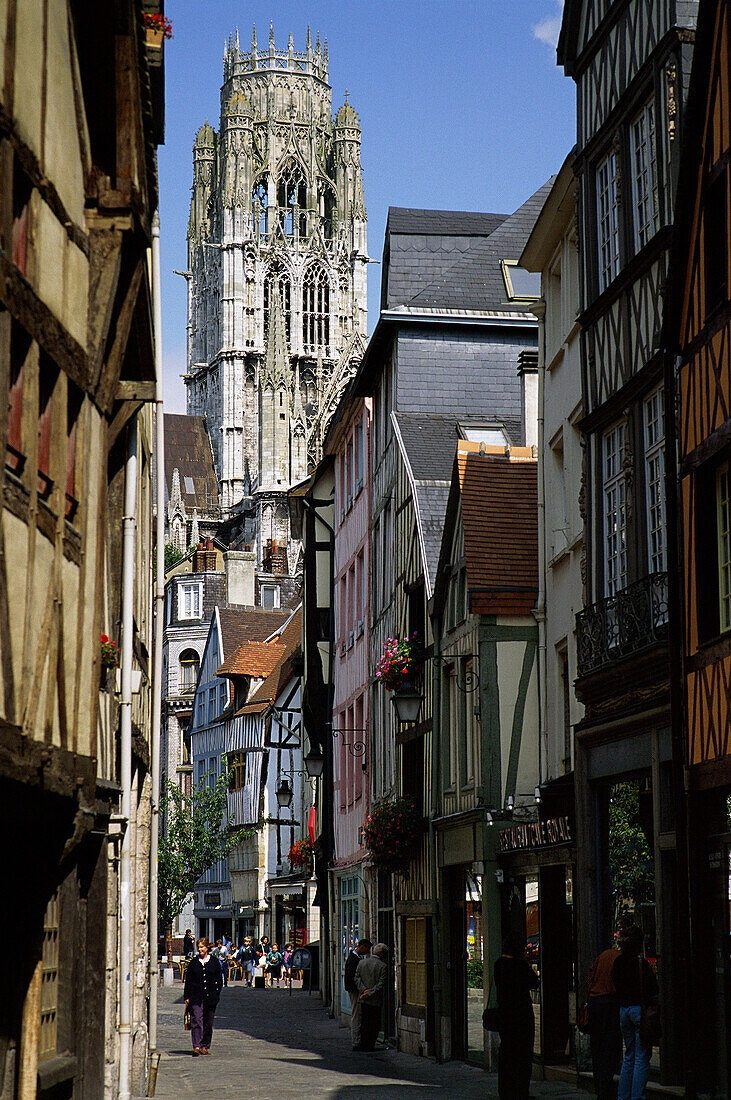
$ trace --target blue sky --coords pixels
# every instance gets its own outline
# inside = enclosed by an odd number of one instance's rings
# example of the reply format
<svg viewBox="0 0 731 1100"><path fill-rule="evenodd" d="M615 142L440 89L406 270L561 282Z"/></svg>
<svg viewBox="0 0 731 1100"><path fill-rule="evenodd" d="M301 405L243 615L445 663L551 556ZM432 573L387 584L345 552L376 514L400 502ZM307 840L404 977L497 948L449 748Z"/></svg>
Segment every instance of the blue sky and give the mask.
<svg viewBox="0 0 731 1100"><path fill-rule="evenodd" d="M277 47L285 47L291 29L296 50L304 50L307 25L327 39L334 112L343 103L346 88L362 123L362 159L367 210L369 255L380 261L388 205L443 209L512 212L558 169L575 140L575 86L555 64L555 46L562 0L320 0L235 3L231 0L167 0L166 13L173 23L173 37L166 45L166 144L159 151L165 400L168 411L185 412L184 387L179 377L185 366L186 282L172 271L186 268L186 237L191 185L191 146L196 131L207 117L217 130L224 39L238 27L242 49L249 50L253 22L260 49L268 44L269 24L273 21ZM376 324L381 270L376 263L369 266L369 332Z"/></svg>

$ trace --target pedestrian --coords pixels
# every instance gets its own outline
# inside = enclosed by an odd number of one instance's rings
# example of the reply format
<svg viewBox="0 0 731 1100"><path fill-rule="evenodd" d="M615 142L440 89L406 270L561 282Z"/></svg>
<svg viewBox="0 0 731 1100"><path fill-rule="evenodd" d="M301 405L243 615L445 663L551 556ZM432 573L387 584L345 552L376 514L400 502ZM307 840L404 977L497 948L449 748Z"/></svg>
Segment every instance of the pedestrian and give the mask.
<svg viewBox="0 0 731 1100"><path fill-rule="evenodd" d="M374 1051L381 1024L383 999L387 974L386 960L388 955L388 950L385 944L379 943L373 947L371 955L361 959L355 971L354 981L359 993L359 1000L361 1012L360 1031L360 1043L352 1049L367 1051Z"/></svg>
<svg viewBox="0 0 731 1100"><path fill-rule="evenodd" d="M533 1057L535 1022L531 991L539 987L539 980L533 968L526 959L526 941L523 935L512 931L504 938L501 955L496 961L494 967L494 980L497 993L500 1043L498 1058L498 1093L502 1100L528 1100Z"/></svg>
<svg viewBox="0 0 731 1100"><path fill-rule="evenodd" d="M591 966L587 981L590 1045L596 1094L599 1100L617 1100L617 1087L614 1079L621 1060L621 1034L619 1024L619 1009L612 973L614 963L620 953L617 947L611 947L600 953Z"/></svg>
<svg viewBox="0 0 731 1100"><path fill-rule="evenodd" d="M224 986L228 986L228 948L224 943L222 938L218 938L213 954L220 964Z"/></svg>
<svg viewBox="0 0 731 1100"><path fill-rule="evenodd" d="M222 973L218 961L210 955L208 940L200 938L197 945L199 955L192 959L186 971L184 994L185 1004L190 1008L191 1020L191 1037L193 1048L193 1056L208 1055L211 1043L215 1010L219 1000L222 987Z"/></svg>
<svg viewBox="0 0 731 1100"><path fill-rule="evenodd" d="M195 946L191 931L190 929L186 929L183 942L183 954L185 959L191 959L195 953Z"/></svg>
<svg viewBox="0 0 731 1100"><path fill-rule="evenodd" d="M242 976L248 987L252 987L253 973L254 968L258 965L259 955L251 937L247 936L244 941L236 956L236 960L242 968Z"/></svg>
<svg viewBox="0 0 731 1100"><path fill-rule="evenodd" d="M283 957L283 974L285 981L291 981L291 968L292 944L288 942L285 946Z"/></svg>
<svg viewBox="0 0 731 1100"><path fill-rule="evenodd" d="M652 1047L640 1037L640 1027L642 1007L657 1000L658 985L654 972L643 955L643 931L636 925L631 925L621 931L619 938L619 955L613 964L612 975L619 1006L619 1024L625 1046L625 1050L619 1077L618 1100L644 1100Z"/></svg>
<svg viewBox="0 0 731 1100"><path fill-rule="evenodd" d="M361 960L368 955L372 947L372 942L366 938L361 938L351 950L345 964L343 982L345 990L349 994L351 1015L350 1021L352 1050L360 1050L362 1010L359 999L360 993L355 982L355 972Z"/></svg>
<svg viewBox="0 0 731 1100"><path fill-rule="evenodd" d="M270 987L273 987L275 979L278 987L279 987L281 975L283 959L283 954L279 951L277 943L273 943L271 949L267 955L267 967Z"/></svg>

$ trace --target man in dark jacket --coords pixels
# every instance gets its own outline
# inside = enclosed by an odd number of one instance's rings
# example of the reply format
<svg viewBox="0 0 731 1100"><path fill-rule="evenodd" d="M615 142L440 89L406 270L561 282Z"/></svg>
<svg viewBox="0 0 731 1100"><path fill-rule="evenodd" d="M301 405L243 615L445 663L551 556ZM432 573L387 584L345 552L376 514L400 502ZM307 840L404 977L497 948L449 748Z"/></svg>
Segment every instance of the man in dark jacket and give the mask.
<svg viewBox="0 0 731 1100"><path fill-rule="evenodd" d="M259 959L259 952L257 948L254 944L251 937L245 937L244 943L239 949L235 956L236 960L241 966L243 976L248 986L252 986L253 969L258 965Z"/></svg>
<svg viewBox="0 0 731 1100"><path fill-rule="evenodd" d="M344 973L344 986L350 997L351 1017L351 1037L353 1049L359 1049L361 1040L361 1024L362 1014L358 991L355 982L355 972L361 960L369 954L372 944L370 940L362 937L351 951L345 964Z"/></svg>
<svg viewBox="0 0 731 1100"><path fill-rule="evenodd" d="M218 960L210 955L208 941L202 937L198 942L198 956L190 961L186 971L184 994L185 1004L190 1007L191 1021L191 1036L194 1056L208 1055L211 1042L215 1009L219 1000L223 982L222 971Z"/></svg>

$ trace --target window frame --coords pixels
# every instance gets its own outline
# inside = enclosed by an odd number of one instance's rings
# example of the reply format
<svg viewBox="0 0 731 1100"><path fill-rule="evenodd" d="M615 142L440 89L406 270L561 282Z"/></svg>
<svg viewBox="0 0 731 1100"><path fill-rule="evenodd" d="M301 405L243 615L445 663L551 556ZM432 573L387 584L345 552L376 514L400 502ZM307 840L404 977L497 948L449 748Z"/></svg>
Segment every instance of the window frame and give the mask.
<svg viewBox="0 0 731 1100"><path fill-rule="evenodd" d="M643 399L643 421L646 531L647 539L647 564L649 573L665 572L667 567L666 524L665 449L665 416L663 388L661 384ZM653 500L653 490L657 491L657 497ZM653 540L658 548L653 551Z"/></svg>
<svg viewBox="0 0 731 1100"><path fill-rule="evenodd" d="M620 266L620 227L618 185L618 151L612 147L597 165L595 177L596 198L597 272L599 292L603 292L619 274ZM606 173L606 180L602 182L603 173Z"/></svg>
<svg viewBox="0 0 731 1100"><path fill-rule="evenodd" d="M728 460L720 465L716 471L715 480L716 521L717 529L718 595L719 633L723 634L731 629L731 501L730 496L731 470ZM721 488L725 483L725 491Z"/></svg>
<svg viewBox="0 0 731 1100"><path fill-rule="evenodd" d="M628 129L632 203L632 227L635 252L639 252L652 238L660 228L660 198L657 153L657 141L654 98L650 97L630 122Z"/></svg>
<svg viewBox="0 0 731 1100"><path fill-rule="evenodd" d="M627 474L624 464L627 447L627 423L625 419L616 422L601 435L602 485L602 548L604 595L610 598L626 587L628 582L628 535L627 512ZM611 549L608 522L610 514L622 516L621 521L616 526L615 534L620 536L615 547ZM606 442L614 435L617 440L611 472L607 470L609 458ZM610 500L618 502L610 505Z"/></svg>
<svg viewBox="0 0 731 1100"><path fill-rule="evenodd" d="M178 602L177 615L178 620L187 620L202 619L203 587L203 581L187 581L185 582L180 582L177 587ZM196 605L197 607L197 613L186 613L186 592L190 590L191 594L195 588L197 595ZM191 609L194 603L191 600Z"/></svg>

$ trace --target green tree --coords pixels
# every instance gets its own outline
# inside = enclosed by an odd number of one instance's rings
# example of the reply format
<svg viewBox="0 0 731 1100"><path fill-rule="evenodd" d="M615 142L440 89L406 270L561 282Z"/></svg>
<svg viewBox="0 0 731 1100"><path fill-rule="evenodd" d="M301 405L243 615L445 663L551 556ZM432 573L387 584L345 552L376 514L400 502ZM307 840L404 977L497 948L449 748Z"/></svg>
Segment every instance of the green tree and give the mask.
<svg viewBox="0 0 731 1100"><path fill-rule="evenodd" d="M173 543L166 543L164 549L165 572L167 573L184 555Z"/></svg>
<svg viewBox="0 0 731 1100"><path fill-rule="evenodd" d="M640 819L639 785L635 782L613 784L609 807L609 860L612 886L615 897L615 919L619 917L627 902L638 904L651 900L654 890L654 870L653 857Z"/></svg>
<svg viewBox="0 0 731 1100"><path fill-rule="evenodd" d="M158 854L158 906L159 918L165 929L168 961L172 966L172 925L202 874L231 851L237 844L253 835L257 830L257 824L230 833L225 823L225 816L229 778L225 770L215 783L210 782L210 776L204 776L190 796L186 796L179 787L167 780L161 803L161 809L166 819L166 829L160 838Z"/></svg>

